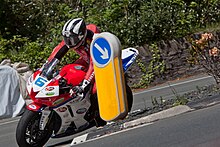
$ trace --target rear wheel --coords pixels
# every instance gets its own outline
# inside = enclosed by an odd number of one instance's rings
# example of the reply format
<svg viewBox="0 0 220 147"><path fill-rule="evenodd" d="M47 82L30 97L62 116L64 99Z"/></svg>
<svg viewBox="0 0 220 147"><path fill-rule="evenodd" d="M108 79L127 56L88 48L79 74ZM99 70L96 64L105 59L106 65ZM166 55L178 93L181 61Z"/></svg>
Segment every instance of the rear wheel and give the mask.
<svg viewBox="0 0 220 147"><path fill-rule="evenodd" d="M45 128L44 130L39 130L39 124L41 116L41 113L37 112L34 112L26 109L19 122L17 127L16 134L16 140L19 146L22 147L38 147L42 146L48 141L52 134L53 130L53 124L49 123Z"/></svg>
<svg viewBox="0 0 220 147"><path fill-rule="evenodd" d="M128 112L130 112L132 107L133 101L133 94L131 89L126 83L126 92L127 98L128 108Z"/></svg>

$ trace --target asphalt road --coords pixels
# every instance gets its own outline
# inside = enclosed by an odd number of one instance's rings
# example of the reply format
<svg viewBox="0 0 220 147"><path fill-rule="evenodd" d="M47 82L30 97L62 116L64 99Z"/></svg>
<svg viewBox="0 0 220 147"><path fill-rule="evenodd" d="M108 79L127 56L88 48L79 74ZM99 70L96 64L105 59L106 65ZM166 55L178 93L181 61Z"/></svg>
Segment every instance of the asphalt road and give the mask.
<svg viewBox="0 0 220 147"><path fill-rule="evenodd" d="M190 78L174 81L168 82L159 86L153 87L143 91L135 93L134 96L134 102L132 108L132 110L135 110L145 108L151 106L152 106L151 98L156 98L159 100L161 96L164 100L167 100L175 97L174 91L177 93L175 94L181 95L187 92L198 89L197 88L197 87L201 87L205 85L210 85L214 83L216 83L215 82L214 78L210 76L206 76L200 75L201 76L190 77Z"/></svg>
<svg viewBox="0 0 220 147"><path fill-rule="evenodd" d="M220 105L216 105L211 107L190 112L158 121L140 126L111 135L90 141L81 144L75 145L78 147L138 147L220 147L220 124L219 126L220 118Z"/></svg>
<svg viewBox="0 0 220 147"><path fill-rule="evenodd" d="M156 87L151 88L145 91L138 92L134 94L134 103L132 109L133 110L146 107L151 105L151 98L152 96L156 97L160 97L161 95L164 99L168 99L174 97L172 90L174 88L177 93L180 94L184 93L186 91L190 91L194 89L196 89L197 86L201 86L209 84L214 83L214 81L212 77L206 77L200 76L202 77L192 77L192 78L179 81L170 82ZM18 122L18 118L14 118L16 119L12 119L2 120L0 122L0 147L6 147L4 146L11 147L16 147L15 134L16 127ZM47 145L51 145L55 144L59 142L63 142L72 138L74 137L72 136L60 139L51 139L47 144Z"/></svg>
<svg viewBox="0 0 220 147"><path fill-rule="evenodd" d="M14 147L18 146L16 144L15 136L15 132L18 120L20 119L18 118L14 118L16 119L12 119L2 120L0 123L0 147Z"/></svg>

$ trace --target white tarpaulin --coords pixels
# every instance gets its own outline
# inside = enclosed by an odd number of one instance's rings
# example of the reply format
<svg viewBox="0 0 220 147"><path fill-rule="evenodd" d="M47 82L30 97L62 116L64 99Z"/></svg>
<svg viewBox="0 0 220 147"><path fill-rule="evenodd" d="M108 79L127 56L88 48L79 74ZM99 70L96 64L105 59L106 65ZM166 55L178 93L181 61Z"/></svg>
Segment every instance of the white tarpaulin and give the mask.
<svg viewBox="0 0 220 147"><path fill-rule="evenodd" d="M6 59L1 62L0 67L0 119L5 118L14 117L21 113L25 104L25 100L27 96L26 87L26 82L28 78L32 73L32 72L27 64L19 62L17 63L12 64L10 60Z"/></svg>
<svg viewBox="0 0 220 147"><path fill-rule="evenodd" d="M20 87L21 85L19 84L21 79L17 71L14 69L8 66L0 66L0 118L5 118L14 117L18 115L21 111L25 103L20 91Z"/></svg>

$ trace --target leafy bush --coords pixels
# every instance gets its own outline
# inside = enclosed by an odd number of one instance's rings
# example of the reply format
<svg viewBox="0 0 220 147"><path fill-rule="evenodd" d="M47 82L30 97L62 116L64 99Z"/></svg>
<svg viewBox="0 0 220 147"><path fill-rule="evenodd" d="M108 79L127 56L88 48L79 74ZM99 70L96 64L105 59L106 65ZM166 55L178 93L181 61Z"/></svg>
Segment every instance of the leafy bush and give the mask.
<svg viewBox="0 0 220 147"><path fill-rule="evenodd" d="M149 86L151 82L155 80L157 77L161 77L161 76L165 71L165 62L162 58L159 50L157 45L154 43L150 45L149 50L150 48L151 60L149 61L149 65L145 66L142 61L138 60L137 61L138 65L142 72L143 73L141 79L138 84L137 84L133 86L134 88L145 87Z"/></svg>
<svg viewBox="0 0 220 147"><path fill-rule="evenodd" d="M52 51L52 47L51 49L50 44L43 44L38 41L31 42L28 38L19 36L14 36L13 39L6 40L6 39L1 38L0 41L0 59L2 60L7 58L11 59L12 62L22 62L26 63L30 65L31 69L36 69L40 67L44 64L51 53ZM78 58L78 55L74 52L69 51L66 56L66 57L62 59L62 63L60 64L66 64L71 63Z"/></svg>
<svg viewBox="0 0 220 147"><path fill-rule="evenodd" d="M172 38L184 36L189 34L193 32L198 28L205 27L214 23L219 23L220 19L220 0L204 0L206 1L198 0L194 1L176 0L155 0L151 1L137 0L111 0L103 2L102 1L90 3L89 4L88 0L81 1L83 9L86 11L83 16L89 22L95 23L103 29L103 31L109 31L117 35L121 41L123 45L128 46L140 45L146 43L148 43L160 40L166 40Z"/></svg>
<svg viewBox="0 0 220 147"><path fill-rule="evenodd" d="M201 65L202 65L208 74L212 75L215 79L216 83L219 84L220 82L220 67L219 63L220 59L220 49L217 47L210 44L215 41L214 37L212 33L205 33L198 36L200 37L197 38L191 37L190 40L192 44L191 50L192 56L194 60L195 61Z"/></svg>
<svg viewBox="0 0 220 147"><path fill-rule="evenodd" d="M166 40L172 38L184 36L188 34L193 33L196 29L219 23L220 21L220 0L155 0L151 1L139 0L101 0L97 1L93 0L79 0L75 1L67 0L62 1L60 0L55 1L49 0L45 1L41 0L37 1L25 0L2 0L0 7L0 16L1 20L0 29L0 61L5 58L12 58L15 62L20 60L31 64L32 69L40 66L44 60L46 60L52 50L62 39L61 34L62 26L69 18L82 17L89 23L95 23L100 27L102 31L106 31L111 32L118 36L123 46L123 47L141 45L146 43L150 44L153 42L160 40ZM73 61L78 57L72 52L69 61Z"/></svg>
<svg viewBox="0 0 220 147"><path fill-rule="evenodd" d="M42 66L42 65L46 60L49 56L55 46L62 40L61 31L65 21L71 18L76 17L76 12L72 11L70 7L64 3L57 1L56 2L50 1L26 1L18 0L20 1L10 0L5 0L3 4L0 7L1 10L0 17L4 20L0 29L1 33L0 40L0 62L4 59L8 58L12 60L12 62L19 62L19 61L27 63L31 66L32 69L36 69ZM72 62L79 57L73 52L72 54L71 52L63 59L64 63L68 63Z"/></svg>

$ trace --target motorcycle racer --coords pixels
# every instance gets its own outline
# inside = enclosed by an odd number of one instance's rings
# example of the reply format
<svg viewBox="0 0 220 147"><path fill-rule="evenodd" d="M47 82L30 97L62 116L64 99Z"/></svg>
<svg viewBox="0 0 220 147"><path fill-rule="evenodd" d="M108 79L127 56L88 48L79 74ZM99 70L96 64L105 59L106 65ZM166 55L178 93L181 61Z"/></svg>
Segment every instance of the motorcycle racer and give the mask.
<svg viewBox="0 0 220 147"><path fill-rule="evenodd" d="M90 54L90 45L93 38L94 34L100 32L96 26L92 24L86 26L84 21L80 18L72 19L65 23L62 32L63 39L54 49L47 61L43 66L33 73L29 78L26 86L28 95L32 100L30 104L28 104L17 126L16 133L16 140L19 146L23 147L26 146L44 146L47 141L51 138L58 138L72 135L81 132L94 126L99 127L106 125L107 121L103 120L100 116L98 99L95 80L92 60ZM134 61L139 52L133 48L128 48L122 51L122 62L124 73ZM81 57L74 63L66 65L57 65L62 58L70 49L75 50ZM129 86L125 83L126 96L127 100L128 111L130 111L133 103L133 95Z"/></svg>
<svg viewBox="0 0 220 147"><path fill-rule="evenodd" d="M94 82L94 72L92 59L90 55L90 44L91 44L94 33L100 33L100 31L97 27L96 25L92 24L86 25L83 19L81 18L77 18L75 19L71 19L67 21L63 27L62 33L63 39L54 49L52 53L48 59L48 61L53 60L51 59L56 58L59 60L67 53L69 49L72 49L76 51L80 56L80 58L74 62L74 63L82 65L85 67L86 74L84 79L79 86L75 86L72 90L76 93L82 93L88 85L92 82Z"/></svg>

